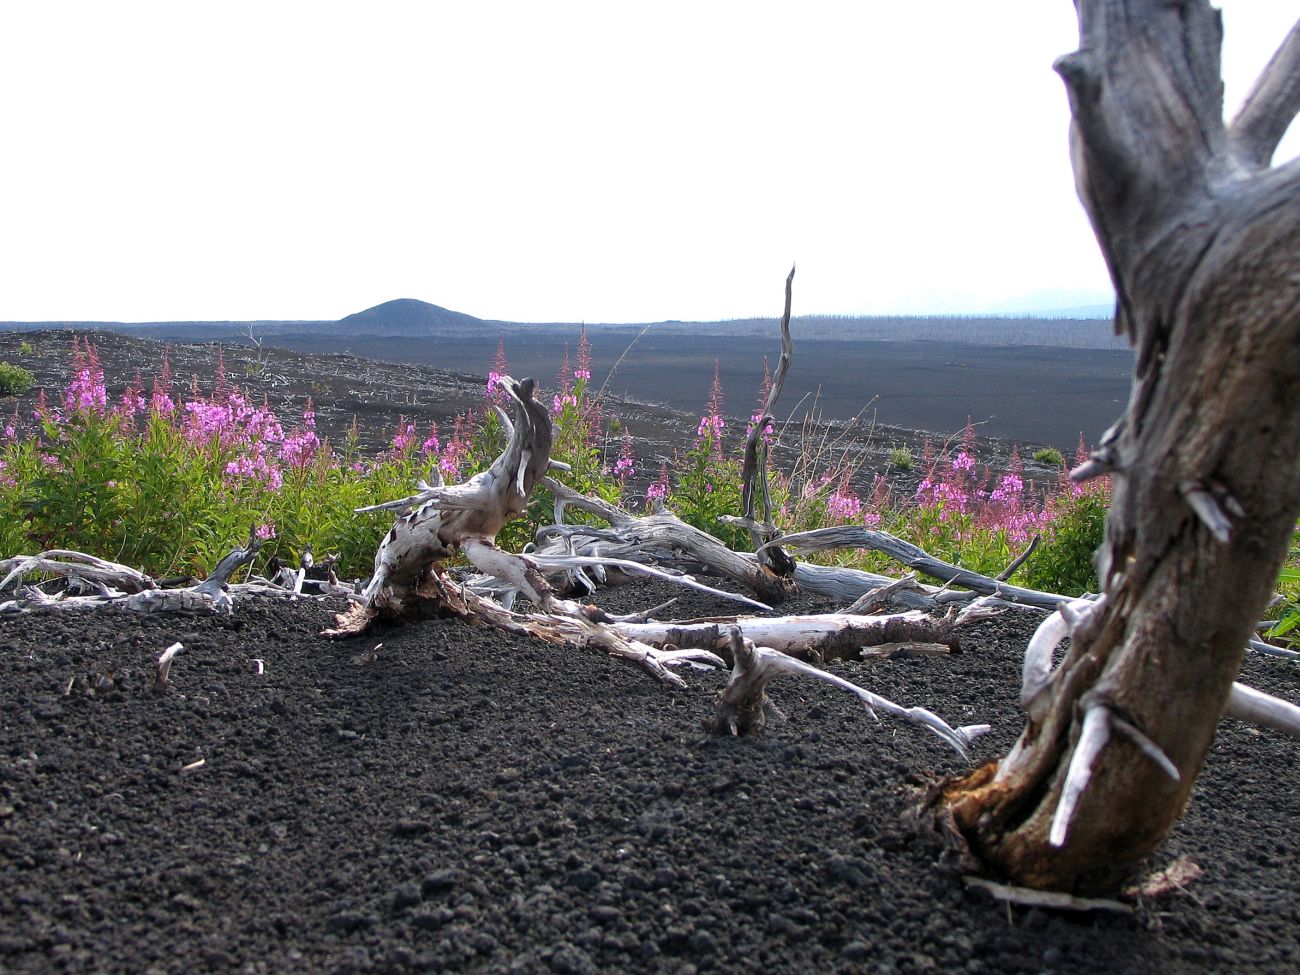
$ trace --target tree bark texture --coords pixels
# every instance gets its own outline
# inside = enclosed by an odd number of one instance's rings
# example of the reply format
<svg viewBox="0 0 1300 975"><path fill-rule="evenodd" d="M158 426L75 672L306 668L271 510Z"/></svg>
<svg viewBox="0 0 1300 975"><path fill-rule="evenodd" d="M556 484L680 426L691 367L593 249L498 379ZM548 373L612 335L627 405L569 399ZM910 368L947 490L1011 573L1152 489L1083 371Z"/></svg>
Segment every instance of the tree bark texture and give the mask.
<svg viewBox="0 0 1300 975"><path fill-rule="evenodd" d="M1231 127L1223 122L1220 15L1202 0L1078 0L1082 48L1058 61L1073 110L1072 151L1079 192L1095 228L1118 294L1116 327L1130 336L1138 354L1127 411L1077 475L1113 474L1113 499L1097 564L1106 596L1098 611L1071 615L1070 648L1038 694L1028 694L1029 723L1008 757L946 785L934 808L986 869L1021 884L1085 894L1114 890L1160 843L1180 816L1222 715L1246 642L1269 596L1300 512L1300 164L1266 168L1300 100L1300 32L1292 31ZM1100 708L1115 727L1136 729L1135 735L1104 734L1071 816L1053 832L1076 749L1089 714ZM1137 743L1144 734L1173 763L1176 781Z"/></svg>

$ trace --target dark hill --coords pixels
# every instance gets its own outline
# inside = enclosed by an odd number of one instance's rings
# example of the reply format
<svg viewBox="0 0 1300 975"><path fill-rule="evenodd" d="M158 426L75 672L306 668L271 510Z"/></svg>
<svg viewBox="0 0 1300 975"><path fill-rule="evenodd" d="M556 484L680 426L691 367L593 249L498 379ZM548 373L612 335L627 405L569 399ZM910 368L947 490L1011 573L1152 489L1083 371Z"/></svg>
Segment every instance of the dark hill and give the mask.
<svg viewBox="0 0 1300 975"><path fill-rule="evenodd" d="M458 332L466 329L481 330L487 323L476 317L416 299L404 298L388 301L343 318L329 330L355 335L416 336L433 334L450 330Z"/></svg>

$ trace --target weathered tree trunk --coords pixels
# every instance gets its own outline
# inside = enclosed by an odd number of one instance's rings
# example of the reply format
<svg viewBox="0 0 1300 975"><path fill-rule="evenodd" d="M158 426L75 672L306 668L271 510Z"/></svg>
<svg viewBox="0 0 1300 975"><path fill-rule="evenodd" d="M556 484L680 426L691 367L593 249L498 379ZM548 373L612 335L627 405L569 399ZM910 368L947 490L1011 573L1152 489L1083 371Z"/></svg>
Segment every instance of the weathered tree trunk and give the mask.
<svg viewBox="0 0 1300 975"><path fill-rule="evenodd" d="M1117 328L1130 335L1137 351L1133 391L1125 414L1078 477L1113 472L1114 494L1098 566L1106 597L1095 611L1077 606L1064 614L1072 641L1059 667L1026 672L1027 728L1008 757L946 785L933 807L987 869L1023 885L1085 893L1111 890L1160 843L1182 812L1224 709L1247 639L1270 593L1300 511L1300 164L1266 168L1300 101L1300 24L1270 64L1235 123L1224 125L1219 65L1221 18L1204 0L1078 0L1082 49L1058 62L1074 109L1073 156L1079 188L1118 289Z"/></svg>

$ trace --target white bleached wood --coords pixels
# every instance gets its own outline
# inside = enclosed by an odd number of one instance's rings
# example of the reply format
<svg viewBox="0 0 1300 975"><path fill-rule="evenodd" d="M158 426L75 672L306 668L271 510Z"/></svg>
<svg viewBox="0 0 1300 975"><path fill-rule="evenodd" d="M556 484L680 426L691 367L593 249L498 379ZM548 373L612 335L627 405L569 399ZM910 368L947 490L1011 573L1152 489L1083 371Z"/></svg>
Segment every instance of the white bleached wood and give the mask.
<svg viewBox="0 0 1300 975"><path fill-rule="evenodd" d="M728 635L735 661L731 681L720 697L715 729L735 735L744 732L761 732L764 723L763 712L769 705L765 695L765 687L770 680L782 674L814 678L850 692L861 700L870 716L875 720L878 710L924 728L937 735L965 759L969 760L968 748L974 739L990 730L990 726L981 724L954 728L926 708L918 707L905 708L852 682L791 657L770 647L759 646L739 636L739 630L732 628Z"/></svg>
<svg viewBox="0 0 1300 975"><path fill-rule="evenodd" d="M1094 766L1109 739L1110 731L1110 711L1103 706L1096 705L1086 710L1079 736L1068 769L1066 780L1053 818L1049 835L1049 845L1058 848L1064 846L1068 838L1070 824L1079 802L1091 779Z"/></svg>
<svg viewBox="0 0 1300 975"><path fill-rule="evenodd" d="M156 584L151 577L130 567L71 550L53 549L30 556L17 556L0 561L0 571L6 574L0 582L0 592L12 582L33 571L64 578L79 577L116 587L128 593L134 593L155 588Z"/></svg>
<svg viewBox="0 0 1300 975"><path fill-rule="evenodd" d="M729 627L737 628L743 637L756 644L786 653L799 652L833 643L842 646L862 646L897 641L888 636L901 624L907 627L940 629L943 621L934 621L921 612L909 612L869 617L842 614L796 615L781 617L737 617L721 620L672 622L616 623L615 628L625 637L651 644L671 643L681 646L700 646L717 651L727 647Z"/></svg>
<svg viewBox="0 0 1300 975"><path fill-rule="evenodd" d="M1227 716L1282 732L1294 738L1300 739L1300 708L1296 705L1235 681L1230 689L1225 712Z"/></svg>

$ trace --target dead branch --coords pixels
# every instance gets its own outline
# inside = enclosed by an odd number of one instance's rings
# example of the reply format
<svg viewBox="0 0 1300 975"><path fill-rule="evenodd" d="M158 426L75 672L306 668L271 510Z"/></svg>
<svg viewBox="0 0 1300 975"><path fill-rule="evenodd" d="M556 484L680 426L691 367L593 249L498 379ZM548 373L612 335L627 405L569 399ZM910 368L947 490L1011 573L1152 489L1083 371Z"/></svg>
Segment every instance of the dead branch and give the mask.
<svg viewBox="0 0 1300 975"><path fill-rule="evenodd" d="M944 562L921 549L888 533L859 526L848 525L824 528L781 537L781 545L804 551L820 551L835 548L862 548L881 552L908 566L947 584L960 585L978 594L1052 611L1061 600L1062 596L1016 586Z"/></svg>
<svg viewBox="0 0 1300 975"><path fill-rule="evenodd" d="M162 693L168 684L171 666L174 658L183 651L183 645L178 642L172 644L163 651L156 662L154 692Z"/></svg>
<svg viewBox="0 0 1300 975"><path fill-rule="evenodd" d="M626 638L656 646L672 645L685 648L700 648L725 656L730 651L730 633L734 630L743 638L797 658L817 662L833 659L859 659L863 646L906 643L941 643L954 652L961 652L958 617L933 619L920 612L912 612L872 617L842 614L797 615L781 617L734 617L676 622L617 622L611 626Z"/></svg>
<svg viewBox="0 0 1300 975"><path fill-rule="evenodd" d="M24 588L12 599L0 604L0 613L92 609L115 605L137 612L173 612L182 613L215 612L229 614L233 608L232 594L240 592L262 592L278 594L286 591L266 583L231 586L229 580L236 570L252 561L262 543L250 529L249 541L222 558L205 581L192 586L167 589L159 588L152 578L135 570L82 553L66 550L52 550L33 557L20 557L4 561L13 567L3 584L32 570L65 578L68 584L63 592L52 596L35 587ZM78 595L76 582L84 577L93 581L95 592L91 595ZM121 590L110 588L113 583L122 586Z"/></svg>
<svg viewBox="0 0 1300 975"><path fill-rule="evenodd" d="M1300 21L1292 29L1256 82L1238 114L1229 127L1229 140L1234 155L1241 164L1251 171L1262 171L1268 167L1278 145L1300 108Z"/></svg>
<svg viewBox="0 0 1300 975"><path fill-rule="evenodd" d="M812 677L848 691L862 700L869 715L876 720L876 710L881 710L934 732L965 759L969 760L968 747L974 738L989 731L989 725L973 725L955 729L931 712L921 707L904 708L851 682L805 663L769 647L759 646L742 636L739 627L729 627L726 636L733 667L731 680L720 695L715 716L708 726L716 734L762 734L773 707L766 693L766 686L774 677L784 674Z"/></svg>
<svg viewBox="0 0 1300 975"><path fill-rule="evenodd" d="M767 545L779 532L773 523L768 471L768 444L766 431L775 421L774 410L792 361L794 348L790 330L792 303L792 282L796 269L792 267L786 280L784 310L780 325L781 353L766 400L756 422L751 425L745 444L742 467L742 514L739 519L727 518L723 520L743 525L750 535L751 543L758 555L758 563L779 577L788 578L794 570L794 561L777 545ZM755 518L757 504L761 497L761 521Z"/></svg>
<svg viewBox="0 0 1300 975"><path fill-rule="evenodd" d="M762 569L754 554L733 552L715 537L697 529L666 511L639 518L602 500L582 495L549 477L543 481L556 497L556 523L539 530L537 552L621 558L691 573L696 572L729 579L754 591L765 603L780 599L785 593L785 582L774 582L773 574ZM897 581L892 578L855 569L796 562L793 578L800 590L846 603ZM905 608L934 610L942 607L932 591L920 586L895 590L893 599ZM570 506L607 520L609 528L562 524L564 508ZM949 593L942 604L973 599L971 593Z"/></svg>
<svg viewBox="0 0 1300 975"><path fill-rule="evenodd" d="M0 560L0 572L6 573L0 583L1 592L12 582L34 572L66 579L85 579L110 587L115 587L125 593L135 593L156 588L156 583L150 576L130 567L71 550L54 549L45 551L33 556L18 556Z"/></svg>

